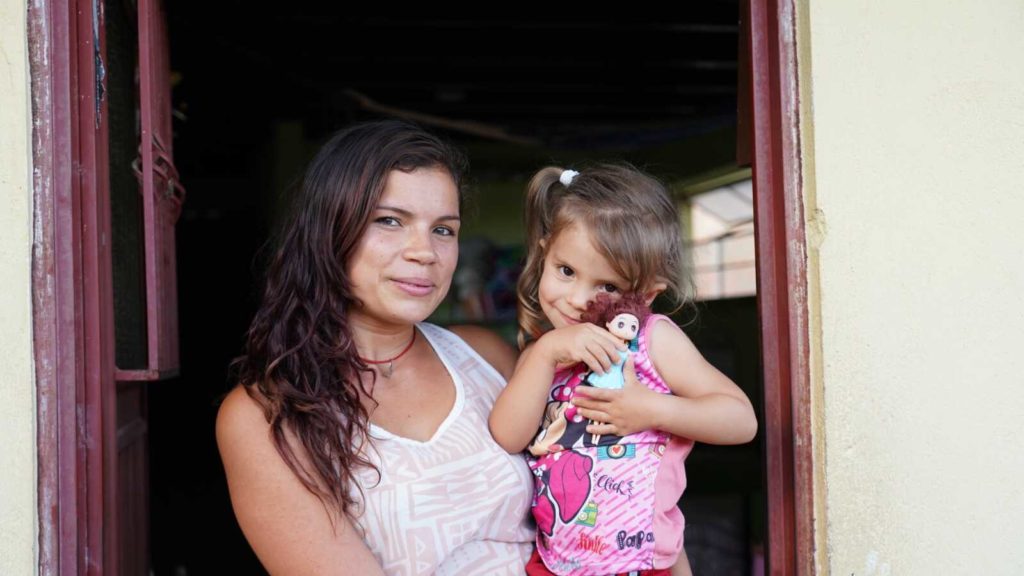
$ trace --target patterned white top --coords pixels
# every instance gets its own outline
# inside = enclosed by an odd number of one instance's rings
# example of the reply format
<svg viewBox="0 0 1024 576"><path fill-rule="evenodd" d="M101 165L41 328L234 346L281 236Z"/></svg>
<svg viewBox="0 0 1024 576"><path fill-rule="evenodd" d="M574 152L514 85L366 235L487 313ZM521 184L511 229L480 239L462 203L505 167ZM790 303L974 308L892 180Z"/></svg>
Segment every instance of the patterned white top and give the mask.
<svg viewBox="0 0 1024 576"><path fill-rule="evenodd" d="M361 470L357 477L365 492L366 508L358 520L366 542L388 575L521 575L531 553L535 531L528 518L532 495L532 477L522 455L508 455L491 437L487 422L494 401L506 383L503 377L460 338L446 329L425 323L418 326L452 377L456 393L453 408L430 440L423 442L399 436L370 424L371 459L381 472L380 483L372 470Z"/></svg>

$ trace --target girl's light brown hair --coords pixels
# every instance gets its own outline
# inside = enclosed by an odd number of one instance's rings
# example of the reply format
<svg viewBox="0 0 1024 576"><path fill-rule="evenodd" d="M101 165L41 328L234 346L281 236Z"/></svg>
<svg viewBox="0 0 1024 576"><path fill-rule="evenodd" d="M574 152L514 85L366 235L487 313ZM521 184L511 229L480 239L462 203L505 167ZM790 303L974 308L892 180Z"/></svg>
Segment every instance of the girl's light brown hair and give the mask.
<svg viewBox="0 0 1024 576"><path fill-rule="evenodd" d="M631 166L623 164L599 164L581 169L567 187L559 180L565 168L547 166L536 173L527 187L525 213L527 257L518 284L518 339L520 347L541 335L550 326L539 305L538 291L546 254L545 246L550 246L559 233L575 223L588 231L596 248L621 277L630 282L627 291L644 292L659 281L667 284L664 293L677 310L690 301L693 290L689 262L684 256L680 219L675 205L665 186L653 177Z"/></svg>

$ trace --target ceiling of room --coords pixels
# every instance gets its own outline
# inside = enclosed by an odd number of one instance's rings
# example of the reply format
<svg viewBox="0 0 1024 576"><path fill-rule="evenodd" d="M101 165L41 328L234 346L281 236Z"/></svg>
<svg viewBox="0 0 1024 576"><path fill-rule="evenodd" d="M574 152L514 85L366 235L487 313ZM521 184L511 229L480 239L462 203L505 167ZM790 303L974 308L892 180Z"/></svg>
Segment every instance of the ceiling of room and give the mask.
<svg viewBox="0 0 1024 576"><path fill-rule="evenodd" d="M217 2L169 2L173 69L182 76L174 98L182 118L194 113L235 118L221 129L245 133L244 120L300 119L313 137L356 119L382 114L404 116L473 139L564 149L632 149L675 141L735 125L739 0L677 3L679 8L634 14L559 14L548 11L535 15L447 16L434 15L352 16L342 3L295 1L261 9L251 2L228 0Z"/></svg>

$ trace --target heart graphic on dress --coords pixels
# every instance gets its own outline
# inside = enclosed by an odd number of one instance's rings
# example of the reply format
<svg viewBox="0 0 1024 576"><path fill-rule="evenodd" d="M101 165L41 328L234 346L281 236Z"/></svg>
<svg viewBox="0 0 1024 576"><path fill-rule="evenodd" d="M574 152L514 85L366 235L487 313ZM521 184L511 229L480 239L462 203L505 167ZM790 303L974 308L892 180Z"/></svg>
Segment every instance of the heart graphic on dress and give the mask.
<svg viewBox="0 0 1024 576"><path fill-rule="evenodd" d="M558 458L551 464L548 491L558 507L558 515L563 523L568 523L575 518L589 497L591 488L590 473L593 467L593 462L590 458L572 451L567 451L560 454Z"/></svg>

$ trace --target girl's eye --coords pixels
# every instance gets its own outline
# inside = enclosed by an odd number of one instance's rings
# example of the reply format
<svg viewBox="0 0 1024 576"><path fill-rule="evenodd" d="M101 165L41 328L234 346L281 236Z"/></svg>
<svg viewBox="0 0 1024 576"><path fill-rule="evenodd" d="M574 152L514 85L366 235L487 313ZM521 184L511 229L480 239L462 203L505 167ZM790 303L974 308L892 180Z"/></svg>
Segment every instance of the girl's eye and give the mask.
<svg viewBox="0 0 1024 576"><path fill-rule="evenodd" d="M561 264L558 268L559 272L564 276L568 277L572 277L574 275L574 271L569 267Z"/></svg>
<svg viewBox="0 0 1024 576"><path fill-rule="evenodd" d="M438 233L439 235L452 237L457 235L456 234L455 230L450 227L446 226L439 226L434 229L435 233Z"/></svg>
<svg viewBox="0 0 1024 576"><path fill-rule="evenodd" d="M386 226L398 226L401 224L397 218L390 216L384 216L376 219L375 220L376 223L382 224Z"/></svg>
<svg viewBox="0 0 1024 576"><path fill-rule="evenodd" d="M601 288L604 292L609 293L614 293L618 292L618 288L615 285L611 284L604 284Z"/></svg>

